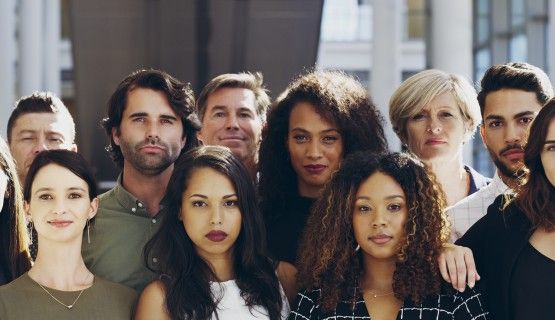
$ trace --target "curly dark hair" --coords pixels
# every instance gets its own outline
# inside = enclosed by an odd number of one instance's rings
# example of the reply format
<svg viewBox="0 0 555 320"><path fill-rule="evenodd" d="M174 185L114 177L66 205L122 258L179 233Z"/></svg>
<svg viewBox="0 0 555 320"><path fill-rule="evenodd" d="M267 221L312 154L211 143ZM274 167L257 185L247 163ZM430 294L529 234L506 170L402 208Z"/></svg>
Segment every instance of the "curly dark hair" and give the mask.
<svg viewBox="0 0 555 320"><path fill-rule="evenodd" d="M359 186L375 172L381 172L393 178L401 187L405 194L408 211L408 219L405 226L405 238L397 255L396 268L393 277L393 288L395 296L400 299L409 298L418 304L427 295L439 292L441 283L437 261L449 233L445 211L446 202L445 197L433 174L416 158L404 153L390 153L376 154L369 152L360 152L347 157L341 167L324 189L322 197L318 199L312 209L301 245L298 264L299 272L298 276L300 287L310 289L321 288L321 305L324 310L331 311L337 304L342 295L346 295L357 284L362 273L362 255L354 249L357 245L352 224L355 198Z"/></svg>
<svg viewBox="0 0 555 320"><path fill-rule="evenodd" d="M292 110L299 102L307 102L313 105L316 111L325 119L336 124L344 141L343 157L355 151L369 150L376 152L382 152L388 149L383 129L383 119L373 103L366 90L358 81L342 72L336 71L315 71L300 76L287 87L270 108L267 118L267 124L262 133L262 141L259 153L259 188L263 213L268 218L282 211L279 204L285 204L298 194L297 175L291 164L286 143L289 127L289 118Z"/></svg>
<svg viewBox="0 0 555 320"><path fill-rule="evenodd" d="M515 198L518 205L530 220L535 228L542 227L549 231L555 230L555 187L547 178L544 167L541 160L541 154L544 149L548 131L553 119L555 119L555 97L548 101L535 118L530 128L529 138L524 152L525 176Z"/></svg>
<svg viewBox="0 0 555 320"><path fill-rule="evenodd" d="M238 197L241 214L241 229L233 249L233 268L236 282L246 303L249 308L258 305L263 307L268 311L269 319L280 319L282 300L279 281L275 270L276 264L266 256L265 245L265 230L263 220L256 203L256 192L252 179L240 160L233 155L229 149L219 146L203 146L191 150L184 154L176 161L174 170L169 182L166 194L168 206L168 214L159 230L144 248L145 263L150 269L162 275L160 279L164 286L166 295L164 302L171 319L209 319L217 310L217 301L211 292L210 281L216 281L216 276L206 261L197 254L194 244L187 234L179 218L182 204L182 196L187 187L189 177L199 168L211 168L228 177L233 184ZM153 249L159 256L159 266L153 267L150 263Z"/></svg>
<svg viewBox="0 0 555 320"><path fill-rule="evenodd" d="M172 109L181 119L183 126L183 130L182 137L186 137L186 143L181 153L183 153L199 145L196 133L202 127L195 111L195 104L194 95L190 85L182 82L163 71L151 69L136 71L127 76L119 85L108 101L107 117L102 119L101 123L110 139L110 145L105 149L109 151L112 158L119 168L123 168L124 159L120 148L114 141L112 135L112 129L120 126L128 95L130 91L136 88L146 88L161 92L166 96Z"/></svg>

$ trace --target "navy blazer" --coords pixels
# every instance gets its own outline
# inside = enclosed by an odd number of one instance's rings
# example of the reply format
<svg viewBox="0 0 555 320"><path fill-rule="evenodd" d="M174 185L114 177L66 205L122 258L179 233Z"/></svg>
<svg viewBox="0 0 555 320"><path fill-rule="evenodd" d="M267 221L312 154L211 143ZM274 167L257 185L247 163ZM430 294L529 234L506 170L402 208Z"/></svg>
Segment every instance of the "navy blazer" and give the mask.
<svg viewBox="0 0 555 320"><path fill-rule="evenodd" d="M488 208L487 214L474 224L455 244L470 248L473 252L476 266L481 278L477 283L480 290L484 295L486 306L493 319L510 320L510 294L511 276L518 257L527 244L530 237L534 231L530 222L523 212L513 202L503 209L506 200L502 194Z"/></svg>

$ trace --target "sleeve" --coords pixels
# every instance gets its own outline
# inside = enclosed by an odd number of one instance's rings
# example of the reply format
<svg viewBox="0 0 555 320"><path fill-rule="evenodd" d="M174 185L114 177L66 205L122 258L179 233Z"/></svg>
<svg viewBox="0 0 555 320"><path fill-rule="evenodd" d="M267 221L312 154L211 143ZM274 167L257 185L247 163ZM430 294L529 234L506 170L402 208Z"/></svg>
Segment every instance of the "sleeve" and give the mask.
<svg viewBox="0 0 555 320"><path fill-rule="evenodd" d="M467 289L462 293L455 293L456 299L455 298L456 303L453 315L454 320L485 320L490 319L489 312L485 308L480 292L473 289L467 287Z"/></svg>
<svg viewBox="0 0 555 320"><path fill-rule="evenodd" d="M317 303L320 294L320 290L305 290L298 293L296 297L295 301L291 306L291 312L289 315L288 320L319 320L319 311L318 313L319 306Z"/></svg>

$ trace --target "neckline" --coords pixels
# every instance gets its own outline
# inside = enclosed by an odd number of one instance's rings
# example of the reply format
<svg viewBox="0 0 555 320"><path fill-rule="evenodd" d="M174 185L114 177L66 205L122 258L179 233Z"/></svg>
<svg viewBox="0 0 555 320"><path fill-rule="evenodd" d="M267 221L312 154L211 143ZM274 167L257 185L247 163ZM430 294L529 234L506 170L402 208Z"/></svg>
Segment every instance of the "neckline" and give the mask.
<svg viewBox="0 0 555 320"><path fill-rule="evenodd" d="M64 290L60 290L44 285L39 284L39 283L29 276L28 272L24 274L26 275L26 277L35 285L39 288L42 289L41 287L43 287L54 292L64 294L69 294L73 293L73 294L81 292L81 291L91 289L96 283L96 275L95 277L93 273L93 279L92 284L88 287L83 289L66 291Z"/></svg>

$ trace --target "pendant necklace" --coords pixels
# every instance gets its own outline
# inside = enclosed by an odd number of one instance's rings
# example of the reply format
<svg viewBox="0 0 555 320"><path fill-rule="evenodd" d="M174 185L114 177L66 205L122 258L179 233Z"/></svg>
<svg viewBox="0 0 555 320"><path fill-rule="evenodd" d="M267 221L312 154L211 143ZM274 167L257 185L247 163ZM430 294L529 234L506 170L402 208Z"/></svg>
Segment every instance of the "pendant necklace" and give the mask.
<svg viewBox="0 0 555 320"><path fill-rule="evenodd" d="M36 282L50 297L60 304L65 307L69 310L72 309L75 304L81 296L82 294L87 288L81 290L78 295L73 302L69 305L66 304L61 301L48 291L44 286L37 282Z"/></svg>

